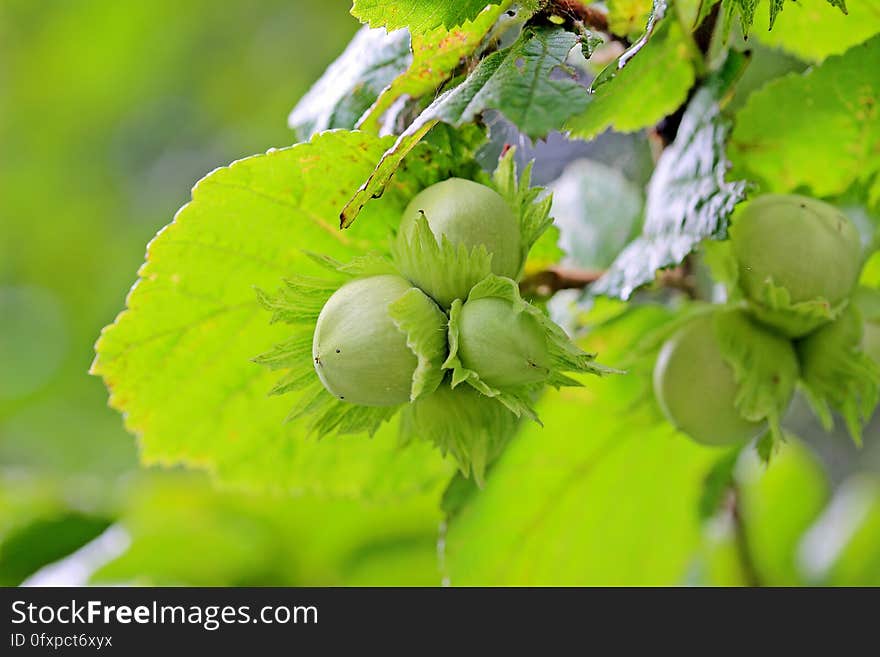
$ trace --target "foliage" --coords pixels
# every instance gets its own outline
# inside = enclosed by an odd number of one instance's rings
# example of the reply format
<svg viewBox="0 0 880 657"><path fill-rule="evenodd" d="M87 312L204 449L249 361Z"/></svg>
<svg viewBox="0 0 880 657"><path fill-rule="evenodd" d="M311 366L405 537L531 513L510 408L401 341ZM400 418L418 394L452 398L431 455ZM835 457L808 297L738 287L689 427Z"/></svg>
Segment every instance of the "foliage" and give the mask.
<svg viewBox="0 0 880 657"><path fill-rule="evenodd" d="M721 117L719 103L731 75L725 71L696 93L681 121L676 140L661 156L648 187L643 234L623 250L605 274L592 289L593 293L628 298L637 287L653 281L657 270L680 263L704 238L725 238L728 219L737 203L744 198L746 187L744 181L726 182L725 178L729 167L724 151L727 128ZM728 69L738 70L742 63L735 55L728 64Z"/></svg>
<svg viewBox="0 0 880 657"><path fill-rule="evenodd" d="M805 188L818 198L843 194L854 183L873 184L873 203L880 201L880 183L875 179L880 167L877 145L880 141L880 102L877 76L873 74L880 68L880 36L876 36L860 45L855 46L842 55L832 57L802 75L790 74L770 83L750 97L746 105L738 112L728 151L734 166L733 175L743 175L760 182L765 191L787 192Z"/></svg>
<svg viewBox="0 0 880 657"><path fill-rule="evenodd" d="M606 3L376 0L250 4L234 0L222 12L202 1L168 9L88 0L67 8L15 2L0 7L0 51L9 98L1 118L4 238L0 243L0 309L14 318L0 325L0 355L14 364L0 372L0 570L9 584L50 575L56 559L78 559L116 535L126 541L87 573L95 583L231 585L467 584L867 584L880 578L876 444L877 367L854 341L830 351L799 382L821 419L810 418L800 397L781 414L792 380L775 382L740 326L722 326L726 352L738 375L743 412L771 419L778 440L761 444L724 452L695 444L668 425L651 397L650 372L662 341L710 302L742 306L725 238L734 209L750 192L796 192L822 198L852 216L865 245L876 244L880 200L877 1L610 0ZM556 389L489 396L459 362L437 371L442 336L419 331L425 296L406 298L391 312L424 357L418 384L458 398L422 395L400 415L348 414L342 404L319 406L321 393L308 360L313 322L338 281L393 267L401 211L418 191L454 175L494 186L516 212L533 255L518 280L496 280L444 260L479 295L505 298L544 327L554 347ZM85 378L89 341L118 308L150 234L164 224L189 181L220 163L254 152L205 176L173 221L152 240L124 309L99 337L92 372L102 378L135 441L125 437L96 380ZM650 144L657 161L647 187L627 169L625 143L616 132ZM840 412L865 449L852 452L829 420ZM601 378L577 374L597 369L591 354L627 373ZM861 283L878 288L877 259L867 255ZM433 317L454 334L460 308ZM799 72L780 76L781 54L794 55ZM743 37L759 42L754 64L741 54ZM175 465L208 473L160 472ZM342 52L321 78L319 68Z"/></svg>

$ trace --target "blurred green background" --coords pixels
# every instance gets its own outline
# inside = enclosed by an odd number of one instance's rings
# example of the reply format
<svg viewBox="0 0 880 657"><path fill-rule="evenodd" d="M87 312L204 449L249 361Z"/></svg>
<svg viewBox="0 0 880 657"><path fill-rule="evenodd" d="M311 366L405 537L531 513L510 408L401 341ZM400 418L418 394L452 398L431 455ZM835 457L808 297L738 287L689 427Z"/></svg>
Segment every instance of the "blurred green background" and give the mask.
<svg viewBox="0 0 880 657"><path fill-rule="evenodd" d="M214 585L440 584L437 489L385 508L352 502L260 496L212 487L207 474L139 467L136 440L125 432L101 381L87 374L98 332L121 310L149 240L189 198L189 188L207 172L232 160L293 142L286 114L360 26L348 13L350 0L184 1L61 1L5 0L0 5L0 579L0 585L97 582ZM796 408L789 423L814 438L811 448L792 444L767 473L755 463L743 464L742 498L756 569L767 583L880 583L880 488L869 458L857 455L841 431L831 440ZM561 542L537 545L534 560L495 566L495 555L507 539L483 520L515 515L517 501L487 493L461 521L469 540L448 537L464 555L457 566L467 582L539 579L562 584L537 561L565 548L563 538L594 544L592 531L604 542L598 552L612 560L587 563L578 575L584 583L748 583L729 526L710 520L702 529L701 547L684 573L678 560L651 549L671 534L649 523L681 500L656 496L649 468L640 489L628 478L635 460L628 458L568 499L568 505L591 507L593 525L568 526L562 519L547 530ZM555 431L533 429L512 448L497 476L516 482L536 458L527 450L559 444L564 462L572 425L613 440L616 417L597 415L585 425L582 419L591 409L560 398ZM766 62L753 69L754 87L781 70L804 68L804 64L759 49ZM653 434L631 448L643 454L654 446L659 469L679 438ZM675 515L688 542L698 530L697 509L682 506ZM689 476L703 477L707 458L702 454ZM76 558L39 570L78 550ZM523 504L528 503L529 480L523 479ZM619 342L627 327L611 326ZM601 343L602 351L624 346Z"/></svg>
<svg viewBox="0 0 880 657"><path fill-rule="evenodd" d="M213 490L204 474L146 471L138 467L136 441L124 431L120 415L108 408L103 382L87 374L98 332L121 310L149 240L189 198L189 188L214 167L294 141L285 119L291 108L360 26L348 13L349 0L204 1L6 0L0 4L0 442L0 585L18 584L39 567L68 555L122 517L126 532L110 532L71 568L48 572L49 582L78 583L136 538L123 557L106 567L101 580L201 584L439 582L434 560L438 514L433 504L419 498L381 516L350 503L299 503Z"/></svg>

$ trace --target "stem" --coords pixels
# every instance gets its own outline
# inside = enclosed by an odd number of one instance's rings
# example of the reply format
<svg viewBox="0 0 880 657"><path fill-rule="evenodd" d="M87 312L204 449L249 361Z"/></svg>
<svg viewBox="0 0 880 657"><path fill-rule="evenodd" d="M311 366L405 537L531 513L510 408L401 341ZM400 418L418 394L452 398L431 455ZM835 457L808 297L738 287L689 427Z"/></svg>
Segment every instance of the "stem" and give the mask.
<svg viewBox="0 0 880 657"><path fill-rule="evenodd" d="M759 587L763 586L759 572L752 555L748 539L747 529L741 511L741 494L738 486L734 483L730 489L730 494L728 502L728 506L734 526L734 537L737 553L742 571L747 585L751 587Z"/></svg>

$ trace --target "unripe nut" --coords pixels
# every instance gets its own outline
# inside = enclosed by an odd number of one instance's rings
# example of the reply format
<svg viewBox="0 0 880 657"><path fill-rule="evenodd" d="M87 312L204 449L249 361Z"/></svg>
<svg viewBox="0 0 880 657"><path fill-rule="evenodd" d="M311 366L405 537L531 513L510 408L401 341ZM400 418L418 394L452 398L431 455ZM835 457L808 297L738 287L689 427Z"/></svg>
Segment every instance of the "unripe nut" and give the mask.
<svg viewBox="0 0 880 657"><path fill-rule="evenodd" d="M745 293L755 300L767 280L787 290L793 303L823 298L834 307L846 299L856 286L861 266L861 246L859 233L854 224L838 209L824 202L804 196L768 194L751 201L735 219L731 228L731 241L739 266L740 283Z"/></svg>
<svg viewBox="0 0 880 657"><path fill-rule="evenodd" d="M313 358L315 369L325 388L341 401L368 406L391 406L407 402L410 398L413 375L418 363L416 355L408 348L406 336L395 324L388 312L388 305L399 298L412 287L404 278L392 275L381 275L352 281L339 288L326 303L318 318L313 340Z"/></svg>
<svg viewBox="0 0 880 657"><path fill-rule="evenodd" d="M550 373L550 357L544 331L535 318L525 312L515 312L512 302L499 298L489 297L469 301L462 306L460 318L459 357L463 366L475 372L488 385L500 388L521 386L544 381Z"/></svg>
<svg viewBox="0 0 880 657"><path fill-rule="evenodd" d="M670 422L697 442L709 445L730 445L743 442L761 435L767 427L766 422L752 422L742 417L735 405L738 386L732 366L726 361L719 345L712 314L696 318L678 331L664 344L656 363L654 373L654 389L659 404ZM778 355L780 367L797 369L797 364L793 349L788 341L755 325L753 338L766 341Z"/></svg>
<svg viewBox="0 0 880 657"><path fill-rule="evenodd" d="M515 279L519 273L522 257L519 221L511 208L500 194L485 185L461 178L451 178L424 189L412 199L403 213L400 229L404 234L411 229L411 225L420 214L424 214L433 233L438 241L444 236L454 245L463 244L468 250L483 245L492 256L492 273Z"/></svg>

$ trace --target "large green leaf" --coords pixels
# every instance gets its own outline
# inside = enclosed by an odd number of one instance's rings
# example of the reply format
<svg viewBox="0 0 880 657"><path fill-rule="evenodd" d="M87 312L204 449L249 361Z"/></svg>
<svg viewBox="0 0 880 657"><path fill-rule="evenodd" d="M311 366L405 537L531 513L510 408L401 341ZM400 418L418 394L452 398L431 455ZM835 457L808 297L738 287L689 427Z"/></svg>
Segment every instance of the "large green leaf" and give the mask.
<svg viewBox="0 0 880 657"><path fill-rule="evenodd" d="M683 582L700 540L698 509L703 481L718 452L698 446L678 434L661 418L651 400L649 377L642 373L589 381L586 388L550 393L538 404L546 427L526 426L488 473L485 489L461 502L450 519L446 541L448 574L453 585L552 584L671 584ZM612 359L631 351L633 341L666 317L659 309L645 308L611 324L605 332L594 336L590 345Z"/></svg>
<svg viewBox="0 0 880 657"><path fill-rule="evenodd" d="M852 46L862 42L880 32L880 0L859 0L848 5L848 16L824 0L801 0L788 3L786 11L779 16L772 31L758 30L754 36L764 43L790 52L803 59L820 62L830 55L841 54Z"/></svg>
<svg viewBox="0 0 880 657"><path fill-rule="evenodd" d="M654 0L607 0L608 10L607 16L609 29L613 34L625 37L638 35L644 30L647 20L653 10Z"/></svg>
<svg viewBox="0 0 880 657"><path fill-rule="evenodd" d="M762 3L758 0L723 0L723 6L728 22L736 16L738 16L743 35L748 35L754 23L759 5L767 4L768 22L768 30L774 29L777 20L783 8L798 3L787 2L783 0L770 0L766 3ZM844 16L847 12L845 0L824 0L831 7L836 7Z"/></svg>
<svg viewBox="0 0 880 657"><path fill-rule="evenodd" d="M282 496L244 494L240 491L216 491L204 477L178 474L135 478L124 505L119 523L132 541L126 552L95 572L91 579L97 583L134 583L154 585L190 585L213 586L250 585L437 585L440 579L436 558L436 541L440 519L438 487L394 503L368 504L352 500L327 500L306 496L294 499Z"/></svg>
<svg viewBox="0 0 880 657"><path fill-rule="evenodd" d="M526 29L514 44L483 59L473 72L458 86L446 92L425 109L382 157L376 169L343 210L343 225L350 225L367 202L381 194L405 157L438 122L459 126L475 121L487 109L498 109L526 135L536 138L562 126L565 119L583 108L587 102L586 90L574 80L555 77L554 72L567 70L565 63L568 54L579 39L572 33L554 27L535 27Z"/></svg>
<svg viewBox="0 0 880 657"><path fill-rule="evenodd" d="M592 293L628 298L636 288L654 280L657 269L680 263L704 238L726 236L727 220L735 206L745 195L745 183L725 181L729 164L724 154L724 146L727 128L720 116L719 99L724 87L719 83L708 85L697 92L684 115L675 141L661 156L648 187L646 214L642 235L623 250L605 274L592 288Z"/></svg>
<svg viewBox="0 0 880 657"><path fill-rule="evenodd" d="M389 31L405 27L413 34L423 33L439 26L451 28L472 20L489 4L497 4L502 0L355 0L351 12L359 20L373 27L386 27ZM524 4L536 4L536 0L529 0Z"/></svg>
<svg viewBox="0 0 880 657"><path fill-rule="evenodd" d="M383 29L371 29L364 26L354 37L344 51L297 104L288 117L288 124L295 132L300 141L308 140L315 133L334 128L353 129L362 116L373 104L389 83L406 70L412 61L409 35L404 31L388 33Z"/></svg>
<svg viewBox="0 0 880 657"><path fill-rule="evenodd" d="M574 137L590 139L609 128L622 132L632 132L652 125L673 112L685 101L695 78L692 51L686 40L690 37L684 33L674 16L670 15L661 20L660 24L645 46L614 74L613 78L603 84L598 84L585 109L568 120L566 126Z"/></svg>
<svg viewBox="0 0 880 657"><path fill-rule="evenodd" d="M184 464L207 469L224 481L266 488L344 495L395 495L420 489L449 472L438 455L423 443L401 450L396 445L394 427L387 427L371 440L358 436L319 441L305 436L305 426L282 423L292 404L289 398L268 396L275 375L250 360L287 336L284 325L269 325L269 315L260 308L253 288L274 289L285 275L319 273L322 269L302 249L342 258L384 247L407 199L426 183L415 178L431 162L428 152L398 177L386 197L370 206L366 219L354 231L337 230L337 212L391 142L360 133L333 131L316 136L311 142L238 161L207 176L193 189L193 199L151 243L138 282L128 296L127 309L101 334L92 371L103 377L111 392L110 404L124 413L127 427L139 437L142 460L148 464Z"/></svg>
<svg viewBox="0 0 880 657"><path fill-rule="evenodd" d="M770 83L750 97L747 103L738 113L728 149L735 175L752 178L761 182L765 191L789 192L805 188L815 196L830 196L842 193L856 181L869 182L880 169L880 58L880 35L863 44L855 46L842 55L829 58L821 65L803 74L791 74Z"/></svg>

